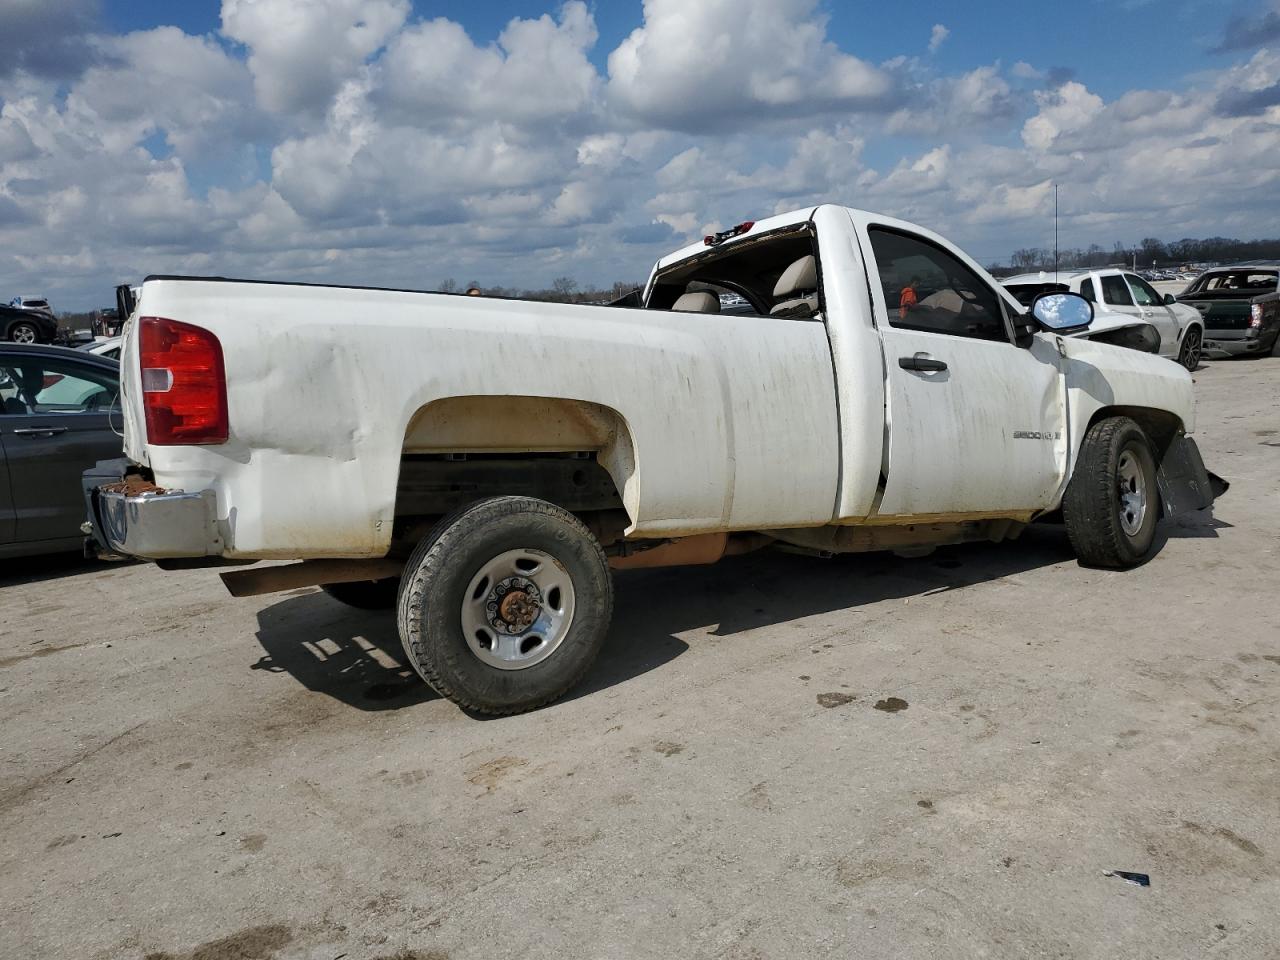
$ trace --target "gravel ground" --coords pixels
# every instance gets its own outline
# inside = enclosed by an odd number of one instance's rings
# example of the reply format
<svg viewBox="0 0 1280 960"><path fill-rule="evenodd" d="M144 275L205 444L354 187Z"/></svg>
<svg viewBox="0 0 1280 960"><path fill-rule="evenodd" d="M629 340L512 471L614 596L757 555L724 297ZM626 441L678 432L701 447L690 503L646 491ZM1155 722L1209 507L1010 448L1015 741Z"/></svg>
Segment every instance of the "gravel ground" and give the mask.
<svg viewBox="0 0 1280 960"><path fill-rule="evenodd" d="M533 957L778 958L803 957L1275 957L1280 941L1280 722L1280 620L1275 601L1280 575L1280 359L1214 363L1199 371L1199 441L1209 466L1234 484L1213 515L1162 526L1160 554L1139 570L1117 574L1079 568L1059 527L1034 528L1013 544L952 548L915 561L872 555L826 561L758 554L704 569L636 572L619 578L615 631L584 689L533 716L473 719L405 675L391 616L351 612L314 589L236 601L213 574L44 560L0 566L0 718L4 730L0 790L0 955L16 960L135 957L211 960ZM1103 875L1109 868L1150 873L1149 889Z"/></svg>

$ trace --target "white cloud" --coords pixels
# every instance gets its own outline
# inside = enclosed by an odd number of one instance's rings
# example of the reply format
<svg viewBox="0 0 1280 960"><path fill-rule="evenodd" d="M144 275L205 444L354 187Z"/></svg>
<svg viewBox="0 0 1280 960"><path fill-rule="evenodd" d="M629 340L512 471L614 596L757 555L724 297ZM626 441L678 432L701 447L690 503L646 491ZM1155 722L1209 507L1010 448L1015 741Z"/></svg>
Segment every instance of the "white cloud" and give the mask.
<svg viewBox="0 0 1280 960"><path fill-rule="evenodd" d="M611 51L601 51L589 5L573 0L543 15L512 20L494 36L475 35L445 18L410 21L407 0L224 0L224 36L191 36L171 26L116 36L72 30L88 54L72 74L37 73L27 65L6 77L0 112L0 285L46 291L63 307L99 305L115 283L153 272L194 272L428 287L444 277L533 286L570 273L584 283L643 278L653 258L708 229L830 200L906 217L939 230L984 258L1043 241L1055 183L1061 185L1064 244L1158 236L1267 232L1280 194L1280 54L1265 48L1170 88L1101 96L1093 78L998 61L945 73L936 59L887 49L874 66L831 42L818 0L753 0L751 17L735 15L741 0L648 0L642 25ZM89 9L79 0L58 0L63 11Z"/></svg>
<svg viewBox="0 0 1280 960"><path fill-rule="evenodd" d="M950 35L950 31L944 24L935 24L932 28L928 47L929 53L936 53Z"/></svg>
<svg viewBox="0 0 1280 960"><path fill-rule="evenodd" d="M741 128L767 118L812 116L834 110L881 109L893 92L890 77L878 68L842 51L827 39L825 19L816 13L817 0L758 0L746 16L737 0L644 0L644 22L608 58L609 90L613 103L624 114L651 126L695 132Z"/></svg>
<svg viewBox="0 0 1280 960"><path fill-rule="evenodd" d="M499 37L496 46L478 47L459 24L442 18L411 26L395 37L380 65L383 99L396 108L404 121L422 123L443 117L463 117L474 120L498 119L527 125L582 112L595 102L599 78L586 55L597 40L596 24L582 0L572 0L562 7L558 20L547 15L531 20L513 19Z"/></svg>
<svg viewBox="0 0 1280 960"><path fill-rule="evenodd" d="M404 22L411 8L407 0L223 0L221 14L223 35L244 44L249 52L248 61L263 108L276 113L313 113L322 110L342 84L353 77L362 66Z"/></svg>

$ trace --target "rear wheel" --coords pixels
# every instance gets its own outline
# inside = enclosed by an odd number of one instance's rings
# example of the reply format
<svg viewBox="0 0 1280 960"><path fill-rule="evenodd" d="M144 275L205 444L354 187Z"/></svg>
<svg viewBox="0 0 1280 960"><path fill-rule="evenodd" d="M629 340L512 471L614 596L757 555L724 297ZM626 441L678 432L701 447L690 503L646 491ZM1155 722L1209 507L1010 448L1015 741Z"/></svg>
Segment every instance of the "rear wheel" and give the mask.
<svg viewBox="0 0 1280 960"><path fill-rule="evenodd" d="M1195 371L1199 365L1202 354L1202 333L1198 327L1193 327L1185 332L1177 361L1189 371Z"/></svg>
<svg viewBox="0 0 1280 960"><path fill-rule="evenodd" d="M9 341L20 343L37 343L39 340L39 332L35 324L25 321L20 321L11 325L8 332Z"/></svg>
<svg viewBox="0 0 1280 960"><path fill-rule="evenodd" d="M395 608L400 579L395 577L378 580L337 583L322 585L322 590L334 599L354 608L366 610L379 610Z"/></svg>
<svg viewBox="0 0 1280 960"><path fill-rule="evenodd" d="M573 515L548 502L526 497L498 497L471 504L442 521L418 546L405 569L398 600L399 629L409 659L425 681L442 694L467 709L486 714L512 714L534 709L559 698L585 675L602 646L612 614L612 582L606 558L596 539Z"/></svg>
<svg viewBox="0 0 1280 960"><path fill-rule="evenodd" d="M1136 566L1146 559L1153 545L1159 509L1155 462L1145 432L1130 418L1116 417L1101 420L1090 427L1083 440L1074 471L1063 501L1063 514L1069 538L1080 561L1086 565L1118 569Z"/></svg>

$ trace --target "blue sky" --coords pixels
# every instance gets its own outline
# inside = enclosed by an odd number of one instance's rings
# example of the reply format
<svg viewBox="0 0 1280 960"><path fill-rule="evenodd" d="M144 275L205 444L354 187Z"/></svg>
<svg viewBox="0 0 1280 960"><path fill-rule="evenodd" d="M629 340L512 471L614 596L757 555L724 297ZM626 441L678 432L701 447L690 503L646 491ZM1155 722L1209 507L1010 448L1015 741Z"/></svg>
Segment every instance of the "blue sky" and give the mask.
<svg viewBox="0 0 1280 960"><path fill-rule="evenodd" d="M1067 14L1062 4L1013 0L984 0L978 11L966 3L963 17L956 16L957 4L938 0L897 0L893 3L822 3L821 8L830 21L830 38L847 51L875 62L927 44L933 23L947 24L951 34L935 56L940 67L955 69L1000 57L1010 63L1025 60L1089 74L1095 91L1112 96L1143 85L1175 88L1185 80L1192 60L1207 68L1223 60L1212 51L1231 12L1247 13L1252 5L1186 0L1082 0ZM210 0L104 0L101 13L106 24L120 33L173 23L191 34L216 33L220 23L220 3ZM413 2L414 19L446 18L462 23L477 42L493 42L511 18L538 18L552 6L538 0L442 0L431 2ZM609 52L642 22L640 4L611 0L590 5L601 37L590 58L601 68Z"/></svg>
<svg viewBox="0 0 1280 960"><path fill-rule="evenodd" d="M935 227L987 262L1050 240L1053 186L1061 188L1063 246L1137 242L1142 236L1274 235L1280 202L1280 0L1080 0L1073 6L1028 2L837 3L832 0L499 0L492 2L384 0L8 0L0 9L8 56L0 65L0 289L39 290L68 306L92 306L115 282L158 271L429 286L449 276L511 286L541 286L566 273L588 284L643 278L654 258L711 227L825 200L880 210Z"/></svg>

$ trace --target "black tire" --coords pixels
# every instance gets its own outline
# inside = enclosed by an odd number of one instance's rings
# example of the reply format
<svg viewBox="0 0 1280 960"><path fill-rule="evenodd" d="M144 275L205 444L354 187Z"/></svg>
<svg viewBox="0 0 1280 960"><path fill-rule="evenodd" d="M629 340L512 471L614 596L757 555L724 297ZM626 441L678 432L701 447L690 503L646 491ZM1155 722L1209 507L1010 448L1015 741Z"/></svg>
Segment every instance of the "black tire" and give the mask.
<svg viewBox="0 0 1280 960"><path fill-rule="evenodd" d="M1177 361L1189 371L1194 371L1198 368L1202 355L1202 345L1203 337L1199 328L1194 326L1185 332Z"/></svg>
<svg viewBox="0 0 1280 960"><path fill-rule="evenodd" d="M386 610L395 609L400 579L395 577L378 580L337 583L322 585L322 590L334 599L351 607L364 610Z"/></svg>
<svg viewBox="0 0 1280 960"><path fill-rule="evenodd" d="M1272 357L1280 357L1280 331L1278 331L1270 349L1269 354Z"/></svg>
<svg viewBox="0 0 1280 960"><path fill-rule="evenodd" d="M1131 568L1144 562L1152 548L1159 511L1159 496L1156 479L1156 466L1149 442L1143 430L1130 418L1114 417L1101 420L1091 426L1084 437L1071 480L1063 500L1063 516L1070 541L1081 563L1090 566L1117 569ZM1140 472L1145 508L1141 513L1127 506L1122 497L1122 468L1136 477ZM1127 486L1132 497L1136 480Z"/></svg>
<svg viewBox="0 0 1280 960"><path fill-rule="evenodd" d="M41 343L41 338L39 329L35 323L24 321L18 321L10 325L7 334L8 339L12 342L31 343Z"/></svg>
<svg viewBox="0 0 1280 960"><path fill-rule="evenodd" d="M447 516L420 543L405 567L398 599L398 626L407 657L424 680L443 696L478 714L507 715L535 709L560 698L586 674L602 647L612 615L613 587L607 560L597 540L576 517L551 503L527 497L497 497L476 502ZM472 581L490 564L510 551L532 550L550 556L572 585L573 611L550 653L530 666L507 669L492 665L463 633L464 604L477 602Z"/></svg>

